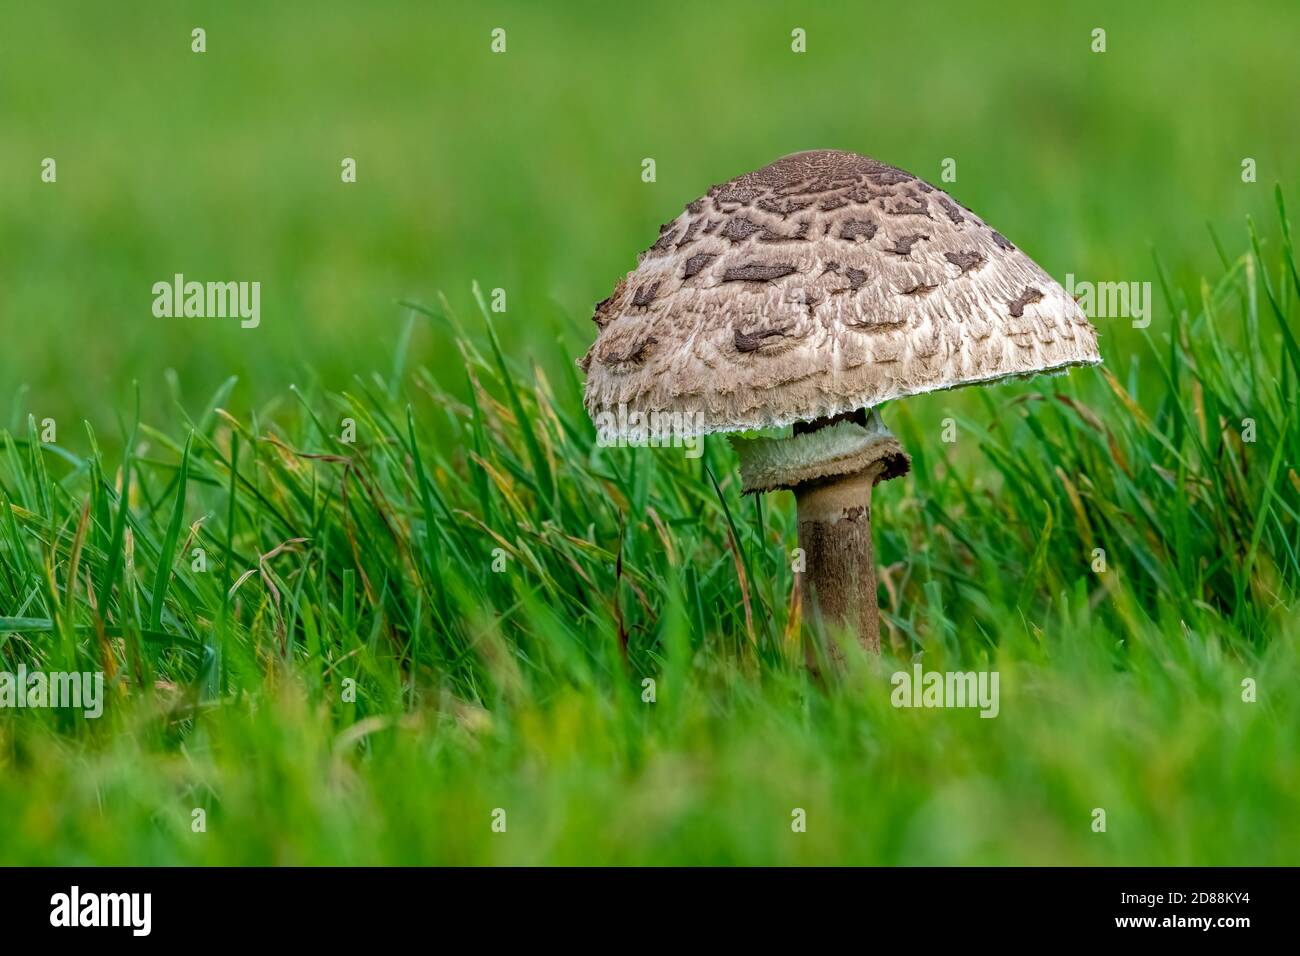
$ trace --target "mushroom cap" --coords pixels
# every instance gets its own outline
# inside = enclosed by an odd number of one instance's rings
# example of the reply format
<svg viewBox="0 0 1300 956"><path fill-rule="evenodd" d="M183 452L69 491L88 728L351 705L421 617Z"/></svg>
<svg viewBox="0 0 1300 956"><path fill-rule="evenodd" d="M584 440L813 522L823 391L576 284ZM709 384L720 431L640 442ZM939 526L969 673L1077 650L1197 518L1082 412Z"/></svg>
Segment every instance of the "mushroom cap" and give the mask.
<svg viewBox="0 0 1300 956"><path fill-rule="evenodd" d="M659 238L595 312L598 336L579 364L587 372L585 403L592 417L624 407L689 434L759 429L828 417L913 394L1100 363L1096 331L1063 288L1005 238L941 190L906 172L853 152L822 150L794 154L713 188L660 230Z"/></svg>

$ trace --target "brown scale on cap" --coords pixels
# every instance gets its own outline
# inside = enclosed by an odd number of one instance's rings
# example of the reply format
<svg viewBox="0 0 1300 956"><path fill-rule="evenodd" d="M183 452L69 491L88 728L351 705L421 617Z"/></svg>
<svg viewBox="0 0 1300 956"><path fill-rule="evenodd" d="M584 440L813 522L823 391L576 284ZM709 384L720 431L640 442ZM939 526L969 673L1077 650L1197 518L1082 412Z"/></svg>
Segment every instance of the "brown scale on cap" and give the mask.
<svg viewBox="0 0 1300 956"><path fill-rule="evenodd" d="M943 257L949 262L958 267L963 275L988 261L985 256L973 250L956 252L946 252Z"/></svg>
<svg viewBox="0 0 1300 956"><path fill-rule="evenodd" d="M878 228L877 224L871 220L858 220L854 219L841 223L838 234L840 239L847 241L857 241L861 239L869 240L873 238Z"/></svg>
<svg viewBox="0 0 1300 956"><path fill-rule="evenodd" d="M699 253L691 257L686 261L683 272L684 279L693 277L700 272L719 256L717 254L705 253Z"/></svg>
<svg viewBox="0 0 1300 956"><path fill-rule="evenodd" d="M884 251L886 251L902 257L909 257L915 244L920 241L927 240L930 238L928 234L911 234L897 239L893 247Z"/></svg>
<svg viewBox="0 0 1300 956"><path fill-rule="evenodd" d="M887 209L887 214L893 216L903 216L912 215L926 218L930 217L928 204L923 200L910 198L907 198Z"/></svg>
<svg viewBox="0 0 1300 956"><path fill-rule="evenodd" d="M851 291L857 292L867 280L868 274L863 270L857 269L850 267L844 270L844 274L849 281Z"/></svg>
<svg viewBox="0 0 1300 956"><path fill-rule="evenodd" d="M1042 293L1038 288L1027 287L1009 305L1010 315L1016 318L1023 317L1025 308L1030 305L1041 301L1043 297Z"/></svg>
<svg viewBox="0 0 1300 956"><path fill-rule="evenodd" d="M953 224L958 225L962 223L964 218L957 204L945 196L941 196L938 201L940 208Z"/></svg>
<svg viewBox="0 0 1300 956"><path fill-rule="evenodd" d="M743 216L736 216L730 220L721 232L722 237L732 242L740 242L761 231L763 227L754 221Z"/></svg>
<svg viewBox="0 0 1300 956"><path fill-rule="evenodd" d="M597 338L584 358L587 406L592 412L624 403L637 410L700 413L706 432L760 428L832 415L910 394L1099 362L1095 331L1063 289L1019 249L942 190L892 166L851 152L822 150L796 154L712 188L665 227L634 270L596 310Z"/></svg>
<svg viewBox="0 0 1300 956"><path fill-rule="evenodd" d="M754 352L774 338L779 338L785 335L787 329L779 328L777 329L764 329L753 333L743 332L737 328L734 334L734 345L738 352Z"/></svg>
<svg viewBox="0 0 1300 956"><path fill-rule="evenodd" d="M726 270L721 277L723 282L743 281L756 282L768 282L785 277L797 271L795 266L788 264L777 264L749 263L738 267Z"/></svg>
<svg viewBox="0 0 1300 956"><path fill-rule="evenodd" d="M642 308L647 307L654 299L660 283L658 280L647 284L639 288L636 293L633 300L633 306Z"/></svg>

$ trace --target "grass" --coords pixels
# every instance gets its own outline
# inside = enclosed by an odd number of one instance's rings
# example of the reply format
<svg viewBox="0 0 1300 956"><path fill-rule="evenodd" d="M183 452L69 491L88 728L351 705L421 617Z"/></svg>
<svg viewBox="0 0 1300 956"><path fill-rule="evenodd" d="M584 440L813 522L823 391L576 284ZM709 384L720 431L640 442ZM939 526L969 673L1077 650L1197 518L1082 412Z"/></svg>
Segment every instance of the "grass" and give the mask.
<svg viewBox="0 0 1300 956"><path fill-rule="evenodd" d="M984 389L957 414L957 443L941 441L948 396L894 402L883 413L914 457L911 476L880 488L874 510L887 650L883 662L854 658L844 677L821 685L802 668L790 557L796 535L789 497L740 498L734 459L725 441L710 440L698 461L671 451L596 448L567 341L545 365L504 348L492 312L413 304L389 368L337 392L307 384L240 416L227 410L231 381L198 408L180 402L172 428L125 416L122 460L109 460L93 431L43 444L38 421L0 443L0 669L104 670L111 700L101 721L34 710L0 716L0 815L8 821L4 863L1296 863L1300 844L1297 659L1300 582L1300 355L1295 342L1300 279L1279 190L1277 239L1251 235L1214 281L1189 288L1169 280L1153 331L1131 352L1105 343L1106 369ZM927 669L994 668L1001 674L1001 714L892 708L888 675L919 660ZM460 354L454 376L411 362L417 335ZM807 833L791 832L793 809L807 811ZM495 809L506 810L506 833L491 829ZM1095 808L1106 810L1106 832L1092 831ZM1243 680L1255 681L1257 701L1243 702Z"/></svg>

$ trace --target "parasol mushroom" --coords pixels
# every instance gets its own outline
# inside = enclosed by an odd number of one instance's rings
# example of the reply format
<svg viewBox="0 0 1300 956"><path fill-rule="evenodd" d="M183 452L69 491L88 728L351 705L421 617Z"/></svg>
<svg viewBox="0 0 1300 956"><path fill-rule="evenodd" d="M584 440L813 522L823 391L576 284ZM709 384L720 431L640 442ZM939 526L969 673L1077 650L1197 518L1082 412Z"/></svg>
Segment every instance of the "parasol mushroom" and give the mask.
<svg viewBox="0 0 1300 956"><path fill-rule="evenodd" d="M587 374L584 403L594 418L630 409L694 435L793 427L791 436L736 441L745 493L791 490L796 496L799 545L805 551L804 601L823 620L850 628L868 650L879 652L879 615L871 529L871 494L875 483L907 474L911 460L877 414L880 403L909 395L1100 363L1095 331L1072 298L1028 256L941 190L900 169L848 151L799 152L713 188L660 230L659 238L596 311L597 338L579 364Z"/></svg>

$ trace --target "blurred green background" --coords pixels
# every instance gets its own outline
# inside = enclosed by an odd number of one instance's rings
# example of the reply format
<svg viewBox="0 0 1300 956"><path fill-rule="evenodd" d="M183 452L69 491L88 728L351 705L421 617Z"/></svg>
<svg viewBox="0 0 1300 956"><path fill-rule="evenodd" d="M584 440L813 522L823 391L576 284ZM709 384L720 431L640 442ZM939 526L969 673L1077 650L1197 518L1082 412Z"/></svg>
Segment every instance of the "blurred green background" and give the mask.
<svg viewBox="0 0 1300 956"><path fill-rule="evenodd" d="M1175 2L890 4L668 3L5 3L0 14L0 423L17 426L31 413L112 427L137 378L148 416L168 409L165 370L175 369L186 401L203 401L228 374L241 376L234 405L256 404L305 379L343 387L354 374L387 365L409 301L469 307L471 283L507 289L509 310L501 325L506 350L553 365L587 345L591 310L667 220L710 185L796 150L827 146L861 151L938 182L942 159L958 161L952 192L1063 280L1066 273L1099 281L1154 281L1153 245L1182 284L1218 268L1205 221L1231 236L1235 252L1246 213L1268 222L1273 182L1294 189L1298 131L1295 62L1300 6L1292 2L1189 5ZM262 327L247 331L231 320L153 318L151 285L179 271L189 279L262 281ZM1105 356L1121 374L1132 333L1127 321L1100 321ZM456 354L422 327L413 358L452 372ZM58 183L40 182L42 158L57 159ZM357 159L358 183L340 182L342 158ZM1259 183L1242 183L1242 158L1256 159ZM191 53L192 28L207 30L207 53ZM507 53L490 52L490 31L506 29ZM791 30L806 30L807 53L791 52ZM657 161L657 182L641 181L643 158ZM1106 53L1091 52L1096 27L1106 29Z"/></svg>

